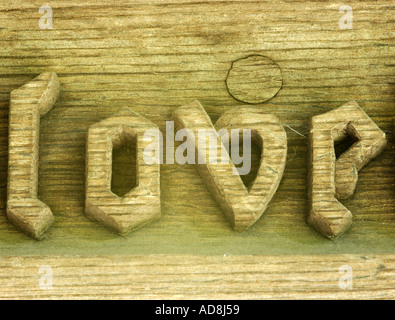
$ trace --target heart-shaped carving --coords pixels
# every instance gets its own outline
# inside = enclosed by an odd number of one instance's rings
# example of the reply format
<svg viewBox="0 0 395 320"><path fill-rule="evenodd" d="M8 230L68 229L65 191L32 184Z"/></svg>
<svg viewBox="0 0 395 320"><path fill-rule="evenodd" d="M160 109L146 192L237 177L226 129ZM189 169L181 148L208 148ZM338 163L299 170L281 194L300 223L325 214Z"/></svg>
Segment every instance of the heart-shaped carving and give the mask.
<svg viewBox="0 0 395 320"><path fill-rule="evenodd" d="M197 100L178 109L172 114L177 127L188 129L189 138L195 141L196 159L206 158L210 150L205 149L203 154L195 137L199 136L198 132L201 128L205 130L238 129L251 129L251 136L261 146L262 150L260 162L256 177L249 191L245 186L239 175L234 173L238 171L232 162L224 162L211 163L207 161L203 164L196 164L198 171L235 230L242 231L254 224L263 214L277 189L282 178L285 167L287 152L287 137L284 129L280 122L275 116L266 114L260 109L249 107L244 107L226 112L219 118L214 127L207 113ZM221 138L216 130L217 144L214 153L221 157L224 153L224 147L221 143Z"/></svg>

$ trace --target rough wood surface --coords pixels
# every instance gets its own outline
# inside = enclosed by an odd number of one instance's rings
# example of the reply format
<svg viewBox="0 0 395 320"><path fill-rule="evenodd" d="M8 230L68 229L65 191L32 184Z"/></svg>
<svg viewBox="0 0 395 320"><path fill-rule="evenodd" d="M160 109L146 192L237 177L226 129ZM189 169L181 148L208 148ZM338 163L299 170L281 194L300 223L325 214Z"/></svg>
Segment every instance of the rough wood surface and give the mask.
<svg viewBox="0 0 395 320"><path fill-rule="evenodd" d="M352 219L352 213L336 199L346 199L354 195L358 179L358 171L383 151L387 145L386 135L355 102L351 101L341 107L321 115L314 116L311 121L310 138L310 161L309 184L310 211L308 217L308 221L317 231L330 238L335 238L347 231L351 227ZM358 141L336 159L334 143L348 135L354 136Z"/></svg>
<svg viewBox="0 0 395 320"><path fill-rule="evenodd" d="M87 137L86 162L86 187L85 210L87 216L120 233L125 234L159 218L161 213L160 202L160 164L159 159L154 159L152 164L147 154L145 159L144 154L147 145L154 143L159 151L160 140L149 141L144 139L144 135L147 130L159 130L155 124L125 107L111 117L91 126L88 131ZM112 163L113 148L122 145L135 146L137 164L136 177L137 185L121 198L111 191Z"/></svg>
<svg viewBox="0 0 395 320"><path fill-rule="evenodd" d="M353 29L339 29L341 1L232 1L132 0L109 1L105 0L50 0L54 16L52 30L41 30L38 24L41 14L37 11L44 1L18 1L2 0L0 4L0 206L0 264L2 297L51 295L37 288L37 270L41 264L60 263L64 281L55 285L54 295L79 297L111 294L117 297L144 296L151 297L186 296L195 290L203 297L267 297L284 296L311 297L394 297L391 272L382 271L362 274L362 286L349 291L339 291L337 280L310 282L311 276L318 280L329 269L337 261L342 264L353 263L353 258L347 255L336 261L336 255L352 253L354 257L395 253L395 160L394 47L393 30L394 0L346 2L353 10ZM244 105L229 94L225 81L233 61L256 54L269 57L282 69L283 87L270 102L256 105L266 113L275 115L282 123L288 134L288 155L283 179L263 217L244 233L234 232L193 165L161 165L162 219L121 238L84 216L86 132L89 126L110 116L125 105L156 124L163 132L175 109L197 99L203 104L213 123L225 112ZM330 242L306 225L306 215L309 209L307 193L308 138L310 118L335 109L353 99L388 136L388 148L360 171L356 192L352 198L341 202L354 214L352 228L340 239ZM32 241L6 220L6 204L9 97L10 93L46 70L57 72L62 88L58 102L41 121L39 187L39 198L51 208L56 220L41 242ZM182 267L164 269L145 263L147 255L164 254L161 259L171 263L175 254L180 264L190 268L191 281L184 280ZM111 255L111 268L104 268L82 282L68 282L67 274L76 269L73 280L101 267L87 255ZM120 281L127 281L121 276L125 263L129 271L138 265L140 273L130 279L127 291L119 286L106 286L114 276ZM130 169L125 158L117 157L121 168ZM240 261L231 268L224 254ZM150 287L144 285L145 270L149 270ZM54 260L36 258L45 254ZM173 274L171 280L166 280L168 272ZM263 256L245 259L250 255ZM315 261L311 255L320 255ZM277 258L279 263L269 263Z"/></svg>
<svg viewBox="0 0 395 320"><path fill-rule="evenodd" d="M173 116L177 128L189 130L187 134L190 140L195 142L196 168L212 194L235 230L244 231L256 222L264 212L277 189L283 175L287 153L287 139L285 131L278 119L274 116L265 114L262 110L255 108L240 108L224 113L215 124L215 128L205 110L197 100L175 110ZM214 140L215 145L211 146L208 137L201 144L199 130L212 131L218 131L225 128L228 132L228 141L233 139L229 130L239 129L241 137L244 129L250 130L250 138L257 141L262 151L256 176L249 190L244 184L225 148L219 135L215 133ZM244 148L243 152L252 152ZM210 158L213 150L214 159ZM222 161L223 152L226 155Z"/></svg>
<svg viewBox="0 0 395 320"><path fill-rule="evenodd" d="M226 79L226 83L229 93L236 99L246 103L255 104L262 103L274 97L282 87L282 76L280 67L273 61L269 58L261 55L252 55L233 62Z"/></svg>
<svg viewBox="0 0 395 320"><path fill-rule="evenodd" d="M316 255L303 257L294 255L284 256L190 256L123 256L116 256L70 257L58 256L28 257L9 257L3 261L0 270L0 299L6 298L67 299L243 299L395 299L395 255L364 256L348 255ZM41 290L38 285L42 274L37 274L41 265L52 266L52 289ZM343 275L339 270L344 265L351 267L353 276L352 289L341 289L338 282ZM13 271L13 277L8 273Z"/></svg>
<svg viewBox="0 0 395 320"><path fill-rule="evenodd" d="M33 80L19 88L11 92L10 99L9 124L9 140L7 206L7 217L15 226L33 238L40 239L53 222L54 218L50 208L44 203L37 198L38 192L39 141L40 118L48 112L53 106L58 98L60 87L58 76L54 73L48 72L42 74Z"/></svg>

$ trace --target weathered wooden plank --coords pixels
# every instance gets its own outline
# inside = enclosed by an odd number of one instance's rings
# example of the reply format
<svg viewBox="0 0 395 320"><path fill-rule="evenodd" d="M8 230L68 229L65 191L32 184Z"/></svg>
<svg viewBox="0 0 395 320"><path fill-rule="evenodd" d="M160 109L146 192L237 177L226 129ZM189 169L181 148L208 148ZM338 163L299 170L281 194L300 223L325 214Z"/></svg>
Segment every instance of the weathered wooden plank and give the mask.
<svg viewBox="0 0 395 320"><path fill-rule="evenodd" d="M350 255L308 256L211 256L207 257L162 255L150 256L122 256L67 257L59 256L25 257L9 257L1 262L0 275L0 298L27 299L192 299L346 299L393 299L395 295L395 260L393 255L363 256ZM52 276L52 288L40 288L40 277L48 277L48 272L38 273L41 266L51 267ZM338 272L342 266L346 266L352 276L352 288L345 289L341 284L345 273Z"/></svg>
<svg viewBox="0 0 395 320"><path fill-rule="evenodd" d="M27 258L9 258L4 255L59 255L52 259L66 266L81 263L77 258L57 257L61 255L111 254L119 260L118 254L141 255L121 262L144 261L149 254L232 255L270 254L279 256L284 266L293 261L304 263L304 258L286 256L293 254L393 254L395 246L395 215L394 80L393 1L347 1L353 10L353 29L339 29L339 8L342 3L315 1L169 1L119 1L115 4L104 0L70 1L51 1L54 17L53 30L41 30L38 25L40 1L7 1L0 2L0 205L0 250L3 276L1 282L10 284L2 296L19 297L32 278L19 278L11 271ZM155 123L162 131L176 108L198 99L214 122L225 112L244 105L228 94L225 80L233 61L258 53L268 57L282 68L283 87L270 102L256 105L267 113L275 115L285 127L288 137L288 156L283 179L263 218L242 235L233 232L193 166L161 165L161 183L162 219L127 237L120 237L105 230L84 216L84 194L86 133L89 126L108 117L125 105ZM388 148L361 170L355 196L342 202L355 215L353 226L346 236L333 243L318 235L307 226L307 139L310 117L330 111L354 99L387 135ZM46 239L37 244L15 230L5 217L8 141L9 93L44 71L57 71L62 88L58 102L42 120L40 143L39 198L50 207L55 217L55 222ZM240 281L232 284L230 278L221 278L226 287L212 286L215 297L273 297L272 284L283 290L280 297L298 296L311 297L393 297L390 272L382 271L370 283L367 277L362 288L340 294L329 287L311 289L304 280L283 283L263 282L269 286L257 287L254 271L247 269ZM80 296L94 297L93 289L102 290L101 284L86 291L75 282L53 296L66 296L74 292ZM117 287L108 295L132 297L144 292L148 298L156 296L131 283L129 293ZM166 287L166 282L160 282L162 290L156 297L184 297L181 285ZM211 259L224 271L221 258L187 257L188 261ZM265 261L242 258L246 268L261 265ZM98 260L84 260L78 272L84 272ZM317 273L326 269L327 261L317 259ZM28 296L41 295L34 278L34 290L28 291ZM123 160L125 172L132 169L124 155ZM204 282L203 274L191 288L196 288ZM243 282L243 294L237 294L236 285ZM279 264L267 264L268 268L282 270ZM104 285L107 271L99 279ZM341 262L354 261L348 255ZM205 270L203 262L196 267Z"/></svg>

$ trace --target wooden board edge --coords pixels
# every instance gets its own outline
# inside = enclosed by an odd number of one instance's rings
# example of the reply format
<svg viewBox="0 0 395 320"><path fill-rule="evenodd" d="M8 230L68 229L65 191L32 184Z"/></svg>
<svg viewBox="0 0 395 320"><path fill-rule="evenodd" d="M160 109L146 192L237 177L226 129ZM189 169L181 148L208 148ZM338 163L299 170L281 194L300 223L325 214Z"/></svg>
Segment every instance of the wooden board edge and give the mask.
<svg viewBox="0 0 395 320"><path fill-rule="evenodd" d="M395 255L345 255L220 256L165 255L129 256L122 255L114 256L15 256L0 257L0 299L166 299L355 299L395 299Z"/></svg>

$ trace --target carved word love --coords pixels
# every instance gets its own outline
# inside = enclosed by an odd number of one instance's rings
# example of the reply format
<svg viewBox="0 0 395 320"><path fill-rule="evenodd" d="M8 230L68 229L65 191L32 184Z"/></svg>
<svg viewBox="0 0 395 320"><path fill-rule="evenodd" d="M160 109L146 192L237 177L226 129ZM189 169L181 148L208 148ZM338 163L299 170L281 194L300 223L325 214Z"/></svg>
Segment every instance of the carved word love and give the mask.
<svg viewBox="0 0 395 320"><path fill-rule="evenodd" d="M166 139L166 163L174 163L173 141L184 141L175 152L176 162L182 164L194 164L205 183L234 229L238 231L246 230L261 217L278 188L284 172L287 154L287 136L282 124L275 116L266 114L261 109L250 107L237 108L224 113L214 125L204 109L197 100L175 110L173 114L173 122L167 122ZM118 233L125 234L160 218L161 213L160 192L160 165L163 161L163 137L157 126L149 120L127 108L123 108L118 113L89 127L87 134L86 155L85 209L86 215ZM350 102L337 109L312 118L310 131L309 210L307 222L324 236L333 239L347 231L352 221L352 213L338 201L350 197L355 191L359 170L386 148L386 135L355 102ZM60 86L56 73L46 72L11 93L9 119L9 152L7 202L7 217L14 225L32 238L41 239L54 220L51 209L37 198L40 118L52 108L58 97ZM112 161L112 148L122 145L136 145L137 185L121 198L111 191ZM259 145L262 150L256 177L248 189L239 176L249 172L251 165L251 138ZM354 136L356 142L336 160L334 143L348 135ZM243 157L239 155L239 134L243 132ZM230 157L229 142L232 146L232 152ZM241 169L234 167L243 162ZM174 126L178 129L174 137Z"/></svg>

